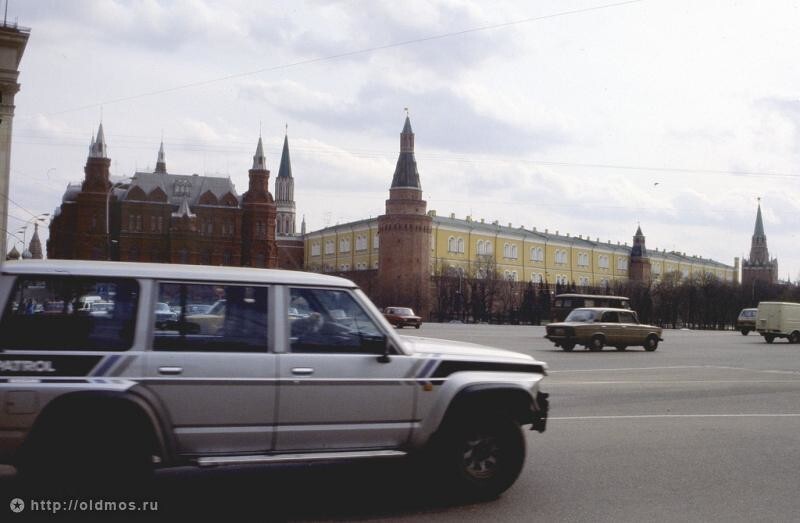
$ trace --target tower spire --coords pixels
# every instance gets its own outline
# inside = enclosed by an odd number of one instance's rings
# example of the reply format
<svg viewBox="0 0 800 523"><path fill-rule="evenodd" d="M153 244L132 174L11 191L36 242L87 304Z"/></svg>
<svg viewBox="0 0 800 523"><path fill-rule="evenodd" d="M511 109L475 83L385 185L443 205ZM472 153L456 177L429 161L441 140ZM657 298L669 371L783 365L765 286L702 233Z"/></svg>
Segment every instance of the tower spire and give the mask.
<svg viewBox="0 0 800 523"><path fill-rule="evenodd" d="M102 121L101 121L98 129L96 137L93 142L90 148L90 152L89 157L94 158L107 158L107 153Z"/></svg>
<svg viewBox="0 0 800 523"><path fill-rule="evenodd" d="M405 109L407 114L405 120L403 129L400 135L400 152L392 182L392 188L399 187L404 187L421 189L421 186L414 153L414 134L411 125L407 107Z"/></svg>
<svg viewBox="0 0 800 523"><path fill-rule="evenodd" d="M253 158L253 163L252 170L267 170L266 164L266 160L263 149L263 145L261 136L259 136L256 152Z"/></svg>
<svg viewBox="0 0 800 523"><path fill-rule="evenodd" d="M155 173L163 174L167 173L166 169L165 156L164 149L163 136L162 136L155 169Z"/></svg>

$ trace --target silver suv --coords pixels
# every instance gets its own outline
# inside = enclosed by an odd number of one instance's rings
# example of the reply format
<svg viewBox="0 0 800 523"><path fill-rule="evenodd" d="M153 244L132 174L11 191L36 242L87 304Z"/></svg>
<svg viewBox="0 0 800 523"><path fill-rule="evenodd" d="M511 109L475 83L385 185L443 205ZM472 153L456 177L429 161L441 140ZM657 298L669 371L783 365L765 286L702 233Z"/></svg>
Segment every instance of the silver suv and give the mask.
<svg viewBox="0 0 800 523"><path fill-rule="evenodd" d="M80 470L82 477L146 477L157 467L191 464L200 466L420 455L460 493L481 497L493 497L508 488L521 472L526 451L521 425L543 432L548 412L547 395L538 390L547 365L526 355L464 343L398 336L379 311L351 281L317 274L257 269L81 261L26 261L4 263L0 277L0 406L0 462L15 464L22 476L55 478L69 483ZM112 304L105 315L90 315L81 310L79 300L89 294ZM212 304L223 302L217 313L189 314L187 304ZM169 321L160 321L155 313L163 303L182 311Z"/></svg>

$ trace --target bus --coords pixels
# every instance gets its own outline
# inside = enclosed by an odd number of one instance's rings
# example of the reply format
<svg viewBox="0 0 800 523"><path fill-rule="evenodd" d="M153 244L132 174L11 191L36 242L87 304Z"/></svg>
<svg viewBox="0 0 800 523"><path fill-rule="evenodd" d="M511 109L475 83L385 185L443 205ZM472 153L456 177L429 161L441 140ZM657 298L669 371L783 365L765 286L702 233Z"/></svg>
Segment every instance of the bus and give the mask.
<svg viewBox="0 0 800 523"><path fill-rule="evenodd" d="M631 309L629 298L621 296L578 294L559 294L554 297L551 309L551 322L562 322L573 309L585 307L606 307L627 309Z"/></svg>

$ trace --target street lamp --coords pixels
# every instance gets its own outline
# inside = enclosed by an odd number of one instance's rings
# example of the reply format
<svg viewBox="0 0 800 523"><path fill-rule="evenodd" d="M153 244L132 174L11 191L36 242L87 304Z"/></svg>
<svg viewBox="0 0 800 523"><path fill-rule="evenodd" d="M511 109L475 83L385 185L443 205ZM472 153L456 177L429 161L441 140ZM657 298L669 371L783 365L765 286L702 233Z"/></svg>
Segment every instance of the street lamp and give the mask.
<svg viewBox="0 0 800 523"><path fill-rule="evenodd" d="M109 188L106 195L105 218L105 231L107 239L107 260L111 260L111 245L112 243L110 233L110 220L109 218L110 198L115 188L122 187L127 183L135 180L135 176L131 177L126 177L112 184Z"/></svg>

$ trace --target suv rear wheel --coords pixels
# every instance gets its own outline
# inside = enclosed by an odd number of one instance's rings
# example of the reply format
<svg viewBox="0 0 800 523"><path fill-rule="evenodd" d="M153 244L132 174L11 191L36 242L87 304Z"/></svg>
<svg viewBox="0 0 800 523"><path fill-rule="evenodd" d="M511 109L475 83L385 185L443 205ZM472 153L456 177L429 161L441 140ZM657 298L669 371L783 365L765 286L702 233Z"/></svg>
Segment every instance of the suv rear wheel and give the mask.
<svg viewBox="0 0 800 523"><path fill-rule="evenodd" d="M18 467L22 479L33 484L43 484L51 489L62 490L86 489L90 490L116 488L126 485L141 485L151 477L153 470L152 462L154 449L152 434L140 419L126 417L121 413L96 411L88 409L83 411L70 410L53 414L40 426L27 443Z"/></svg>
<svg viewBox="0 0 800 523"><path fill-rule="evenodd" d="M560 347L565 351L571 351L575 348L575 343L573 342L561 342Z"/></svg>
<svg viewBox="0 0 800 523"><path fill-rule="evenodd" d="M445 487L460 497L487 499L496 497L510 487L519 476L525 460L525 441L519 424L511 418L487 413L469 413L448 423L441 434L435 449L435 456L439 470L446 482Z"/></svg>

